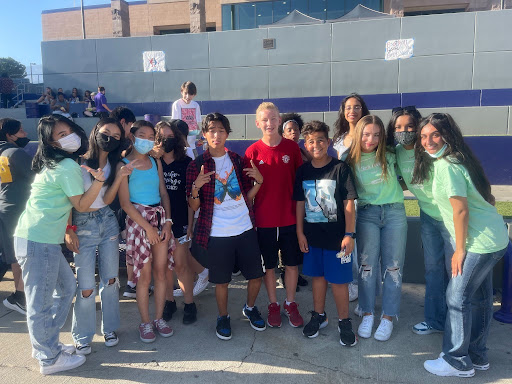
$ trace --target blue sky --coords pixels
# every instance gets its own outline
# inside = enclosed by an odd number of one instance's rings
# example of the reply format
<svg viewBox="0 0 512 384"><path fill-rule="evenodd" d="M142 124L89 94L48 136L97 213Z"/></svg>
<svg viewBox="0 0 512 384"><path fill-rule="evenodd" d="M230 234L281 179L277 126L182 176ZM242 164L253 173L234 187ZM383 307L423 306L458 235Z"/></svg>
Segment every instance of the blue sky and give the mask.
<svg viewBox="0 0 512 384"><path fill-rule="evenodd" d="M38 64L33 67L33 74L42 73L41 64L41 53L40 44L42 40L41 19L41 14L43 10L76 7L80 7L80 0L1 0L1 5L0 36L2 36L0 44L0 57L11 57L26 65L28 74L30 74L30 62ZM111 0L84 0L84 5L108 4Z"/></svg>

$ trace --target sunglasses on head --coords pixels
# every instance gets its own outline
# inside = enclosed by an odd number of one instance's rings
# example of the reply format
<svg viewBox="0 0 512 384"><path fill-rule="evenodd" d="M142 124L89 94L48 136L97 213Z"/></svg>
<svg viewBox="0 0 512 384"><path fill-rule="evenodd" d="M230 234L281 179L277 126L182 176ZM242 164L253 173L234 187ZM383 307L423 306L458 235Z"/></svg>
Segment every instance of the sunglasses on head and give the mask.
<svg viewBox="0 0 512 384"><path fill-rule="evenodd" d="M418 112L415 106L407 106L403 107L396 107L392 109L392 114L398 113L403 111L412 113L414 112Z"/></svg>

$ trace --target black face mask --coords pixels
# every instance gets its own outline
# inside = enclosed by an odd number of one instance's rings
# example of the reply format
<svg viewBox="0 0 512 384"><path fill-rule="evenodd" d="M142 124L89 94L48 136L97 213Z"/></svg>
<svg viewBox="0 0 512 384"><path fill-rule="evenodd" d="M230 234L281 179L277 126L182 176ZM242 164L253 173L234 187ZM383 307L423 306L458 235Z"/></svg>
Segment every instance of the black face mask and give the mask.
<svg viewBox="0 0 512 384"><path fill-rule="evenodd" d="M111 152L115 150L119 147L120 143L120 140L116 139L113 137L100 132L99 131L96 137L96 140L100 149L106 152Z"/></svg>
<svg viewBox="0 0 512 384"><path fill-rule="evenodd" d="M174 150L176 146L177 142L176 138L167 138L163 140L164 147L164 151L167 153L168 153Z"/></svg>
<svg viewBox="0 0 512 384"><path fill-rule="evenodd" d="M21 138L17 138L17 141L16 139L15 143L18 147L23 148L30 142L30 139L28 137L25 137Z"/></svg>

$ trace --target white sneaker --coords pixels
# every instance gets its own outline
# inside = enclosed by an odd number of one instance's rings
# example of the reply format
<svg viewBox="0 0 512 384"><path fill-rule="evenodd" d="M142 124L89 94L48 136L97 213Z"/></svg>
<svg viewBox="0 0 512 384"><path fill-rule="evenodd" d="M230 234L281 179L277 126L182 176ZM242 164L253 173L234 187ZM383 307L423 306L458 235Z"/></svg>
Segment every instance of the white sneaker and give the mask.
<svg viewBox="0 0 512 384"><path fill-rule="evenodd" d="M362 317L363 316L363 312L360 307L359 304L357 304L354 310L354 314L358 316L358 317Z"/></svg>
<svg viewBox="0 0 512 384"><path fill-rule="evenodd" d="M436 329L432 327L424 321L417 324L412 327L412 331L416 334L421 335L428 335L434 333L443 333L443 331L439 330Z"/></svg>
<svg viewBox="0 0 512 384"><path fill-rule="evenodd" d="M363 338L370 338L374 322L374 315L367 315L363 317L362 321L358 328L358 335Z"/></svg>
<svg viewBox="0 0 512 384"><path fill-rule="evenodd" d="M473 363L473 368L476 370L485 371L489 369L490 367L490 363L482 364L477 364ZM439 358L441 358L445 355L444 352L442 352L439 354Z"/></svg>
<svg viewBox="0 0 512 384"><path fill-rule="evenodd" d="M64 344L60 342L58 343L61 347L62 352L65 352L69 354L73 354L75 351L75 346L72 344ZM32 358L36 358L36 353L35 349L32 348Z"/></svg>
<svg viewBox="0 0 512 384"><path fill-rule="evenodd" d="M475 370L473 369L466 371L462 371L457 369L453 367L449 364L441 357L440 357L435 360L428 360L424 362L424 368L429 372L438 376L473 377L475 374Z"/></svg>
<svg viewBox="0 0 512 384"><path fill-rule="evenodd" d="M201 277L199 274L199 277L195 284L194 288L193 289L193 296L196 296L202 292L206 289L209 283L208 280L208 275L205 276L207 277Z"/></svg>
<svg viewBox="0 0 512 384"><path fill-rule="evenodd" d="M374 335L374 339L381 341L385 341L389 340L393 330L393 322L385 318L382 318L380 323Z"/></svg>
<svg viewBox="0 0 512 384"><path fill-rule="evenodd" d="M358 299L358 285L353 283L349 283L348 287L349 295L349 300L350 302L354 301Z"/></svg>
<svg viewBox="0 0 512 384"><path fill-rule="evenodd" d="M183 292L182 289L178 288L179 289L174 289L173 292L173 296L176 297L181 297L183 296Z"/></svg>
<svg viewBox="0 0 512 384"><path fill-rule="evenodd" d="M71 355L65 352L61 352L61 353L56 361L53 365L45 366L40 366L40 374L46 375L68 370L76 368L84 364L86 360L86 356L75 355Z"/></svg>

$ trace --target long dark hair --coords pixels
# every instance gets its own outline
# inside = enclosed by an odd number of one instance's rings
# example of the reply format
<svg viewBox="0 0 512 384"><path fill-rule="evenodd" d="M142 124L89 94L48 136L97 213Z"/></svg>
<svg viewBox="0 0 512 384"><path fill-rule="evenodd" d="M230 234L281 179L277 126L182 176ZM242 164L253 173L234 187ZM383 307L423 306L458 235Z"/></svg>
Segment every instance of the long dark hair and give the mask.
<svg viewBox="0 0 512 384"><path fill-rule="evenodd" d="M156 132L155 141L155 145L160 145L164 139L162 131L163 128L166 127L170 128L173 133L174 137L180 145L175 146L174 151L173 149L174 155L174 159L179 161L183 159L186 155L186 149L185 147L186 143L186 139L183 135L181 131L177 128L177 124L174 122L178 122L180 120L173 120L172 122L162 121L158 122L155 127Z"/></svg>
<svg viewBox="0 0 512 384"><path fill-rule="evenodd" d="M44 116L39 120L37 129L38 133L38 147L32 162L32 168L37 174L45 167L53 170L59 162L66 158L70 158L76 161L80 156L86 153L88 145L87 137L83 129L75 123L63 116L57 115L51 115L47 116ZM67 152L51 144L53 141L52 134L55 127L59 123L68 125L72 132L77 134L81 139L81 146L76 152L72 153Z"/></svg>
<svg viewBox="0 0 512 384"><path fill-rule="evenodd" d="M346 103L349 99L353 98L357 99L360 103L362 108L362 117L366 116L370 114L369 110L364 100L359 94L355 93L351 93L351 94L347 96L343 99L338 112L338 117L334 124L334 131L333 142L335 142L344 134L349 131L350 127L348 122L345 118L345 107Z"/></svg>
<svg viewBox="0 0 512 384"><path fill-rule="evenodd" d="M386 134L386 143L388 147L393 147L394 149L395 143L394 136L396 123L399 117L404 116L410 116L414 125L418 132L418 127L422 117L419 111L413 105L408 107L401 107L393 108L392 112L392 116L388 124Z"/></svg>
<svg viewBox="0 0 512 384"><path fill-rule="evenodd" d="M108 153L108 161L111 167L111 170L109 175L104 184L108 186L113 183L116 175L116 164L120 161L122 149L121 144L125 138L124 130L119 122L113 118L105 118L98 121L98 122L93 129L89 137L89 148L87 152L84 156L85 164L94 169L99 168L99 159L101 150L97 142L96 138L100 129L107 124L112 124L117 126L121 133L120 139L118 148ZM94 178L91 173L91 180L95 179Z"/></svg>
<svg viewBox="0 0 512 384"><path fill-rule="evenodd" d="M421 136L421 131L426 125L430 124L436 128L447 145L447 147L442 157L449 162L456 164L460 164L465 167L468 172L473 183L478 191L487 202L491 203L492 199L490 184L479 161L464 140L461 130L449 114L441 113L433 113L422 120L418 128L418 140L415 149L415 166L414 166L412 183L416 184L420 184L428 179L433 162L433 160L425 151L422 145L418 144Z"/></svg>

